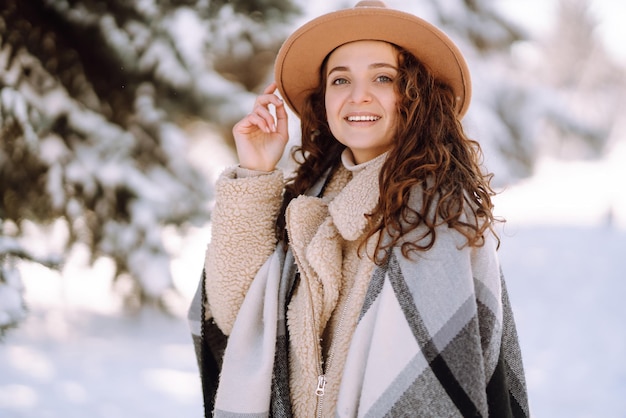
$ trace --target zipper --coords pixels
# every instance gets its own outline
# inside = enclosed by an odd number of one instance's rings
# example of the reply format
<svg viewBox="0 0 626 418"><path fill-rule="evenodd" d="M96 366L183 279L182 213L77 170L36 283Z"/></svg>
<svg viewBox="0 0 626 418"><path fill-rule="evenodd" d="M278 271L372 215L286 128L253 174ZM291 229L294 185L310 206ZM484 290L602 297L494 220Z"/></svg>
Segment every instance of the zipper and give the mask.
<svg viewBox="0 0 626 418"><path fill-rule="evenodd" d="M318 374L318 382L315 391L316 396L318 397L317 408L317 414L318 418L321 418L322 411L320 403L325 391L326 380L325 379L322 355L322 350L320 340L316 337L317 343L316 351ZM307 283L308 289L309 302L311 310L313 322L313 332L315 336L320 328L317 322L317 317L315 314L315 308L313 303L311 287L307 277L303 279Z"/></svg>
<svg viewBox="0 0 626 418"><path fill-rule="evenodd" d="M315 392L318 397L323 397L325 392L325 386L326 384L325 375L322 375L318 376L318 384Z"/></svg>
<svg viewBox="0 0 626 418"><path fill-rule="evenodd" d="M317 385L315 393L318 398L317 407L317 417L322 418L322 410L325 388L327 382L325 373L329 371L333 362L335 350L337 342L337 338L342 330L343 325L347 310L350 305L350 301L352 297L354 287L354 283L348 294L341 312L337 326L333 332L333 336L326 361L324 365L320 362L319 372Z"/></svg>

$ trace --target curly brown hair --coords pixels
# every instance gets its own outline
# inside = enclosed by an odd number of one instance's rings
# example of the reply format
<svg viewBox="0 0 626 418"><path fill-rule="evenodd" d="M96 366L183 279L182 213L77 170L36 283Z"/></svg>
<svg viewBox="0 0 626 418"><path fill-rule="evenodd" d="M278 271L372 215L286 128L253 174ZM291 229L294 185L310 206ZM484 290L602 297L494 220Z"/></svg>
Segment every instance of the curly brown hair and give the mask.
<svg viewBox="0 0 626 418"><path fill-rule="evenodd" d="M482 153L479 143L467 137L455 111L455 96L449 86L434 78L427 68L412 54L394 45L398 52L398 74L394 83L399 97L397 106L398 118L394 142L382 167L379 176L380 200L369 216L371 226L361 245L379 232L374 257L374 262L383 263L393 247L399 245L405 258L413 251L426 251L435 244L437 226L445 225L456 230L466 238L468 246L482 246L487 230L493 231L495 221L491 197L495 194L490 185L492 174L482 172ZM281 216L277 224L278 237L286 240L284 211L291 200L309 189L321 178L341 165L340 156L345 147L333 137L326 119L325 98L326 77L325 72L327 57L322 66L319 85L310 95L301 113L302 144L292 150L292 157L299 164L293 176L286 185ZM401 240L406 234L421 227L419 240ZM411 207L409 198L419 190L421 207Z"/></svg>

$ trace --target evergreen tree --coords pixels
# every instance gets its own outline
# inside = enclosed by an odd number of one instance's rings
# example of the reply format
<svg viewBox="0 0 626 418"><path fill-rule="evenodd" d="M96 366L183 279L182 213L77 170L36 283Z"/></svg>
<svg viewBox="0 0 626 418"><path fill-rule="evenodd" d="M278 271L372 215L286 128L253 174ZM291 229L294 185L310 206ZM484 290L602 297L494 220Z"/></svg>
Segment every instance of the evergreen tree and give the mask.
<svg viewBox="0 0 626 418"><path fill-rule="evenodd" d="M25 316L16 259L27 259L56 268L76 242L88 245L93 260L105 255L115 261L116 277L132 277L134 301L163 303L164 296L173 289L168 255L163 242L163 229L169 226L183 228L193 222L205 222L209 216L208 203L211 191L207 181L187 159L188 141L182 128L193 117L214 122L216 129L226 131L244 113L241 107L251 101L252 91L264 82L284 34L286 20L298 10L287 0L227 1L191 0L166 1L116 0L3 0L0 12L0 292L0 331ZM43 228L59 219L63 219L69 234L64 246L57 254L38 255L23 237L23 224L31 222Z"/></svg>
<svg viewBox="0 0 626 418"><path fill-rule="evenodd" d="M570 136L569 142L578 141L587 144L601 143L606 136L606 130L601 128L603 124L576 112L562 88L543 75L536 67L543 68L555 73L550 58L545 58L536 65L534 59L514 53L525 45L530 45L541 54L543 45L540 39L520 23L516 23L501 10L498 3L490 0L425 0L409 5L399 0L387 2L391 5L424 17L439 26L458 43L469 63L473 82L473 102L464 122L469 134L481 142L489 169L497 174L493 184L502 185L530 175L545 136L549 134L544 127L549 126L561 133L568 132ZM570 22L572 29L586 33ZM566 41L575 44L573 38Z"/></svg>
<svg viewBox="0 0 626 418"><path fill-rule="evenodd" d="M554 124L550 125L550 139L545 147L547 151L560 158L592 158L601 155L608 145L612 129L620 118L624 99L626 95L626 79L623 69L611 58L602 42L597 38L599 20L594 16L590 0L559 0L557 4L555 24L542 44L542 59L545 63L538 72L540 78L558 90L571 113L577 118L591 122L595 126L604 126L603 135L580 135L576 132Z"/></svg>
<svg viewBox="0 0 626 418"><path fill-rule="evenodd" d="M306 16L355 5L346 0L328 6L302 0L163 0L3 0L0 7L0 298L0 330L24 317L24 309L16 260L27 259L56 269L76 242L88 245L93 260L104 255L115 261L117 277L132 277L135 302L155 301L160 303L172 288L168 254L163 243L163 229L172 226L183 230L187 224L207 221L211 191L205 179L187 157L189 142L183 127L195 119L207 120L228 142L232 124L249 110L255 94L267 82L278 47L295 25L292 19L304 8ZM558 35L550 43L540 44L525 28L509 20L491 0L424 0L413 2L387 0L389 6L419 15L443 28L458 43L469 61L474 84L473 103L465 121L470 135L482 142L489 168L501 183L530 175L548 125L556 137L601 151L607 133L597 126L609 126L617 116L612 87L622 72L608 63L593 37L583 35L594 31L584 0L561 1ZM23 238L24 225L31 223L43 228L60 219L65 223L68 237L63 248L56 254L39 254ZM535 44L534 60L513 52L526 44Z"/></svg>

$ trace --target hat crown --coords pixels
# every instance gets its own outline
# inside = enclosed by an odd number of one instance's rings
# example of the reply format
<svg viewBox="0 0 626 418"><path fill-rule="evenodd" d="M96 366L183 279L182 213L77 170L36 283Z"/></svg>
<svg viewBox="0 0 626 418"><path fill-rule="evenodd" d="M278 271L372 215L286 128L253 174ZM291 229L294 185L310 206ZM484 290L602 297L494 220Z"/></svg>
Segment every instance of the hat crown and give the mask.
<svg viewBox="0 0 626 418"><path fill-rule="evenodd" d="M387 8L384 2L379 0L361 0L352 8L344 9L317 17L297 29L282 45L275 62L275 78L278 89L287 105L299 116L311 92L318 86L320 79L320 67L329 53L339 46L351 42L362 40L377 40L399 46L415 56L419 61L427 67L435 78L451 88L456 98L455 110L459 119L465 114L471 100L471 81L467 64L461 52L448 36L432 24L414 15L397 10Z"/></svg>
<svg viewBox="0 0 626 418"><path fill-rule="evenodd" d="M386 4L382 1L370 0L363 0L358 2L355 6L355 8L368 7L387 8Z"/></svg>

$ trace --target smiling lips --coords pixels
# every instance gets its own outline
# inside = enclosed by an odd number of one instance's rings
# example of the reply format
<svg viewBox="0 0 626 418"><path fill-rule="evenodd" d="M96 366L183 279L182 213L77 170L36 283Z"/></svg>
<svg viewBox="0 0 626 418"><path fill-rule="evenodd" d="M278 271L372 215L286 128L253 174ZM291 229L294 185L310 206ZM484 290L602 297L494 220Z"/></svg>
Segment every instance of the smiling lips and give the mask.
<svg viewBox="0 0 626 418"><path fill-rule="evenodd" d="M380 116L370 115L355 115L353 116L349 116L345 119L349 122L374 122L382 118Z"/></svg>

